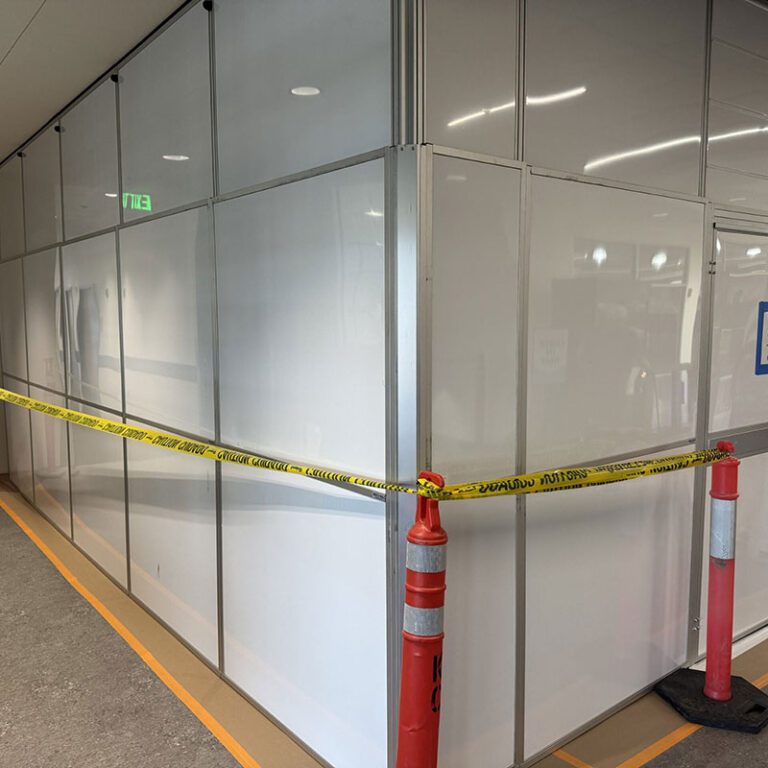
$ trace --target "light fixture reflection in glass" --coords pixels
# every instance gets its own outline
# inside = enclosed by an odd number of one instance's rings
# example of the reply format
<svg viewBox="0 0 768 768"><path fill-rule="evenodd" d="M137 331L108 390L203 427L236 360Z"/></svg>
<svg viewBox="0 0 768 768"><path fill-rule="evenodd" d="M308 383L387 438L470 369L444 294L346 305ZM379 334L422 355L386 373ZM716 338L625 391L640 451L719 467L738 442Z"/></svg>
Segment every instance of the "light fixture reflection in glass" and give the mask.
<svg viewBox="0 0 768 768"><path fill-rule="evenodd" d="M533 106L550 104L570 99L584 94L588 89L584 86L579 86L568 90L540 96L526 96L526 105ZM509 109L514 108L516 102L513 100L508 102L488 108L482 109L457 118L448 122L446 127L453 127L484 116Z"/></svg>
<svg viewBox="0 0 768 768"><path fill-rule="evenodd" d="M729 198L729 202L739 202L746 201L747 197L732 197L734 198Z"/></svg>
<svg viewBox="0 0 768 768"><path fill-rule="evenodd" d="M449 174L446 178L447 181L454 181L463 182L467 180L467 178L465 175L455 174Z"/></svg>
<svg viewBox="0 0 768 768"><path fill-rule="evenodd" d="M697 144L701 142L701 137L697 135L692 135L678 138L602 157L588 162L584 167L584 171L588 172L596 168L623 160L655 153L690 144ZM708 144L768 132L768 126L743 129L722 134L713 135L709 137Z"/></svg>
<svg viewBox="0 0 768 768"><path fill-rule="evenodd" d="M717 239L716 237L716 250L718 254L721 252L722 248L721 242L718 237Z"/></svg>
<svg viewBox="0 0 768 768"><path fill-rule="evenodd" d="M383 212L372 209L367 210L364 215L377 218L385 216Z"/></svg>
<svg viewBox="0 0 768 768"><path fill-rule="evenodd" d="M607 252L605 248L600 245L593 250L592 255L592 260L599 266L603 264L607 259Z"/></svg>
<svg viewBox="0 0 768 768"><path fill-rule="evenodd" d="M189 160L189 156L181 154L166 154L161 157L165 160L177 162L181 162Z"/></svg>
<svg viewBox="0 0 768 768"><path fill-rule="evenodd" d="M654 269L658 271L666 264L667 260L667 254L663 251L659 251L652 257L651 262Z"/></svg>
<svg viewBox="0 0 768 768"><path fill-rule="evenodd" d="M291 94L299 96L314 96L320 94L320 89L316 87L312 86L298 86L291 89Z"/></svg>
<svg viewBox="0 0 768 768"><path fill-rule="evenodd" d="M104 193L104 196L108 198L116 198L118 197L117 193Z"/></svg>
<svg viewBox="0 0 768 768"><path fill-rule="evenodd" d="M665 218L669 216L668 212L661 212L652 214L653 219L654 218Z"/></svg>
<svg viewBox="0 0 768 768"><path fill-rule="evenodd" d="M751 258L753 258L761 254L761 252L762 252L760 247L752 247L746 250L746 255Z"/></svg>

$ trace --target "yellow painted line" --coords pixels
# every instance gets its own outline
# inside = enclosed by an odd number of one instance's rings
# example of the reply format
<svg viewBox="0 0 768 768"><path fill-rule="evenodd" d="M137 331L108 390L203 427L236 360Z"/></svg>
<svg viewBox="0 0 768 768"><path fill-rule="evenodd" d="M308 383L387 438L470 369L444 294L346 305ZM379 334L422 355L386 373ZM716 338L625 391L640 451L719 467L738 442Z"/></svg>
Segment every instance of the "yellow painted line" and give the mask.
<svg viewBox="0 0 768 768"><path fill-rule="evenodd" d="M763 688L768 686L768 674L766 674L753 681L753 684L758 688Z"/></svg>
<svg viewBox="0 0 768 768"><path fill-rule="evenodd" d="M152 671L216 738L243 768L262 768L238 741L212 716L198 700L187 691L124 624L97 598L84 586L48 546L27 525L7 504L0 500L0 507L16 524L48 559L64 578L113 628Z"/></svg>
<svg viewBox="0 0 768 768"><path fill-rule="evenodd" d="M554 755L575 768L591 768L593 767L564 750L561 749L554 752Z"/></svg>
<svg viewBox="0 0 768 768"><path fill-rule="evenodd" d="M701 730L702 726L694 724L686 723L644 749L632 757L619 764L616 768L641 768L658 756L662 754L694 733Z"/></svg>

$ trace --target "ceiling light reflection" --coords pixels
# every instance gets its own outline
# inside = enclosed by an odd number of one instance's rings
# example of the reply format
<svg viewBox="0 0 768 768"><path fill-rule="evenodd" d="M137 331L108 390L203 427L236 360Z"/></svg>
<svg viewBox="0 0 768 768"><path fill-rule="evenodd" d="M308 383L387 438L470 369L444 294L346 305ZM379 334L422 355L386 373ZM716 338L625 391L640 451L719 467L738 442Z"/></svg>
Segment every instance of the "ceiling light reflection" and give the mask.
<svg viewBox="0 0 768 768"><path fill-rule="evenodd" d="M654 269L658 271L666 264L668 258L666 253L663 251L659 251L652 257L651 262Z"/></svg>
<svg viewBox="0 0 768 768"><path fill-rule="evenodd" d="M384 215L384 213L373 209L369 209L369 210L365 212L365 215L372 217L376 217L376 218L385 216Z"/></svg>
<svg viewBox="0 0 768 768"><path fill-rule="evenodd" d="M108 198L117 198L117 193L104 193L104 196Z"/></svg>
<svg viewBox="0 0 768 768"><path fill-rule="evenodd" d="M186 161L190 159L189 156L184 155L180 154L166 154L161 157L165 160L171 161L178 162Z"/></svg>
<svg viewBox="0 0 768 768"><path fill-rule="evenodd" d="M312 86L298 86L291 89L291 93L294 95L303 96L312 96L320 94L320 89L316 87Z"/></svg>
<svg viewBox="0 0 768 768"><path fill-rule="evenodd" d="M580 86L568 90L540 96L526 96L526 105L533 106L550 104L573 98L581 95L587 91L586 86ZM457 118L447 123L447 127L453 127L484 116L490 114L509 109L514 108L516 102L514 100L492 107L479 110Z"/></svg>
<svg viewBox="0 0 768 768"><path fill-rule="evenodd" d="M592 255L592 260L599 266L604 263L607 259L607 252L605 248L600 245L593 250Z"/></svg>
<svg viewBox="0 0 768 768"><path fill-rule="evenodd" d="M746 255L751 258L753 258L761 254L761 252L762 252L760 247L752 247L746 250Z"/></svg>

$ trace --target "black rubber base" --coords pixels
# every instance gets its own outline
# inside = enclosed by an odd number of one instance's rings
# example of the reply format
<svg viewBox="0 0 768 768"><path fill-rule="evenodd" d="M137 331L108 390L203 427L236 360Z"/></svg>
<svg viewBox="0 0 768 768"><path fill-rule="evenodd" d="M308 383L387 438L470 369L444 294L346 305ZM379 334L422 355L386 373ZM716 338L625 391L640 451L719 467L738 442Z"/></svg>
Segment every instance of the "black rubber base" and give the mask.
<svg viewBox="0 0 768 768"><path fill-rule="evenodd" d="M716 728L749 733L759 733L768 723L768 695L741 677L731 677L732 699L726 702L717 702L706 697L703 692L705 673L688 669L680 669L658 683L654 690L690 722Z"/></svg>

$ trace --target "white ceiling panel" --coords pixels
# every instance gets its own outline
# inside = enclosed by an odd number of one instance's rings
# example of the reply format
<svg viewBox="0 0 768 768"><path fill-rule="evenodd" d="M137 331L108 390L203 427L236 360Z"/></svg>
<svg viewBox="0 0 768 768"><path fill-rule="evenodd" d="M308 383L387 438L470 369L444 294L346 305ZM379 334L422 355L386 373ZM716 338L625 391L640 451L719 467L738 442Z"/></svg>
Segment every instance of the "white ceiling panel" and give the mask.
<svg viewBox="0 0 768 768"><path fill-rule="evenodd" d="M95 79L129 51L184 2L180 0L0 0L0 159L4 158L65 106Z"/></svg>

